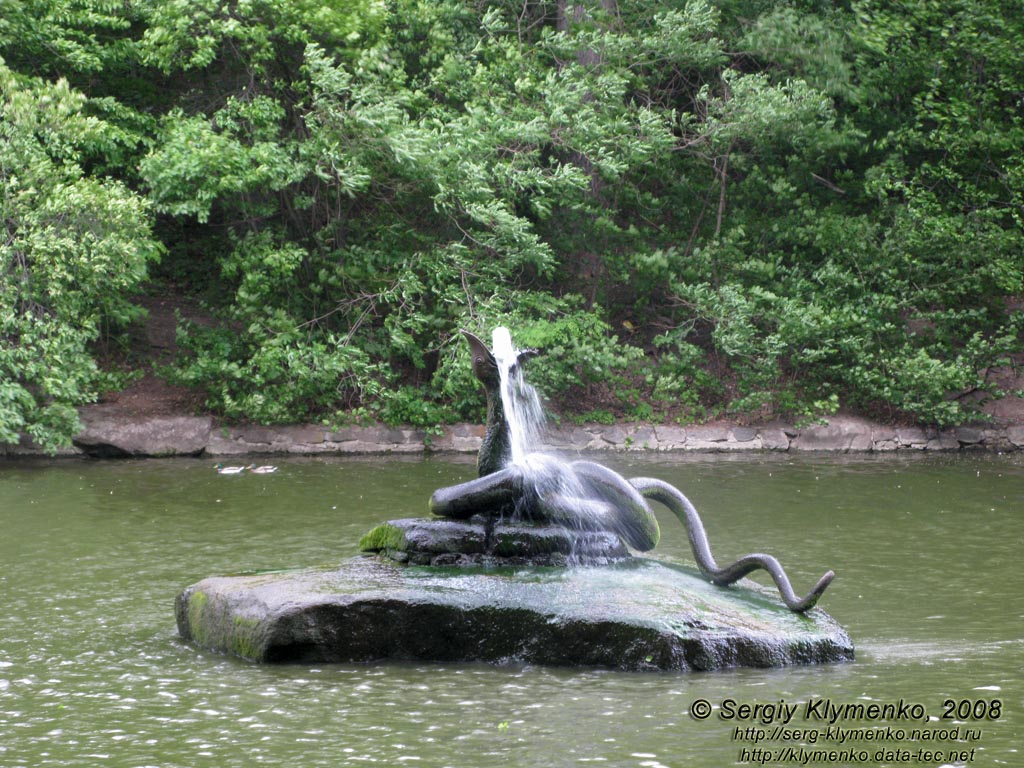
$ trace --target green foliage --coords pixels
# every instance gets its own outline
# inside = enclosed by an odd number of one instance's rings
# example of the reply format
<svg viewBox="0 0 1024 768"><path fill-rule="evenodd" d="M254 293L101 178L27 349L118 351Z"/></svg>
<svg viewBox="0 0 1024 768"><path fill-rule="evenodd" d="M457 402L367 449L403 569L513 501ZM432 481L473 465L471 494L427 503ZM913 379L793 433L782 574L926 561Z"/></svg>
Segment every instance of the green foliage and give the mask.
<svg viewBox="0 0 1024 768"><path fill-rule="evenodd" d="M151 188L150 198L159 212L181 216L193 216L201 223L207 223L213 203L227 196L247 197L253 193L276 192L288 185L299 172L287 146L281 146L272 138L257 138L265 126L280 118L281 110L277 104L263 97L256 97L245 105L245 138L238 138L238 129L232 119L238 111L233 101L217 114L218 126L201 116L188 117L176 110L162 120L160 146L145 157L139 169ZM260 206L254 205L254 213L258 213Z"/></svg>
<svg viewBox="0 0 1024 768"><path fill-rule="evenodd" d="M267 319L266 325L242 335L231 329L191 328L183 341L195 356L172 375L176 381L206 391L207 406L232 418L251 419L264 424L310 420L332 407L343 407L380 394L375 378L378 371L365 353L335 337L309 340L297 330L293 320L281 313Z"/></svg>
<svg viewBox="0 0 1024 768"><path fill-rule="evenodd" d="M54 83L19 79L0 61L0 213L6 237L0 245L0 442L17 442L19 432L26 432L40 445L51 450L68 443L79 423L74 406L93 399L101 379L89 348L105 324L124 325L138 313L127 299L145 277L147 264L159 254L159 245L151 238L145 201L116 181L88 176L81 168L83 159L102 149L110 135L107 124L83 113L85 98L62 81Z"/></svg>
<svg viewBox="0 0 1024 768"><path fill-rule="evenodd" d="M592 310L582 309L583 301L577 297L569 295L541 313L542 307L533 307L533 316L523 316L518 312L510 316L503 324L515 329L517 343L522 347L540 349L541 356L531 373L531 379L541 391L549 393L564 410L572 411L595 400L620 409L628 403L624 398L631 386L636 367L642 364L643 350L622 341L613 333L607 323Z"/></svg>
<svg viewBox="0 0 1024 768"><path fill-rule="evenodd" d="M254 74L262 71L285 51L300 49L306 42L314 40L340 46L350 45L377 33L386 16L384 3L379 0L260 0L232 3L221 0L149 0L143 4L147 17L147 25L142 38L141 50L143 61L168 72L200 70L221 64L225 57L235 56Z"/></svg>
<svg viewBox="0 0 1024 768"><path fill-rule="evenodd" d="M133 19L128 4L103 0L7 0L0 8L0 50L8 66L17 72L49 78L102 72L124 55L123 38L130 29Z"/></svg>
<svg viewBox="0 0 1024 768"><path fill-rule="evenodd" d="M686 0L576 3L445 0L285 1L153 0L127 5L99 0L31 0L0 16L0 55L4 55L4 215L9 234L2 261L4 377L0 386L1 440L32 427L53 438L74 428L70 405L92 396L97 373L86 348L101 324L114 328L134 316L127 299L158 252L149 228L155 221L170 256L158 274L215 298L216 325L187 328L176 380L205 391L210 407L231 418L280 421L361 416L422 426L481 415L482 397L457 330L510 326L518 344L542 349L530 372L556 412L604 418L697 418L714 413L811 418L847 407L948 424L973 418L963 392L988 389L986 371L1020 350L1018 298L1024 291L1024 134L1020 106L1024 20L996 0L851 3ZM37 369L44 343L59 375L52 383Z"/></svg>

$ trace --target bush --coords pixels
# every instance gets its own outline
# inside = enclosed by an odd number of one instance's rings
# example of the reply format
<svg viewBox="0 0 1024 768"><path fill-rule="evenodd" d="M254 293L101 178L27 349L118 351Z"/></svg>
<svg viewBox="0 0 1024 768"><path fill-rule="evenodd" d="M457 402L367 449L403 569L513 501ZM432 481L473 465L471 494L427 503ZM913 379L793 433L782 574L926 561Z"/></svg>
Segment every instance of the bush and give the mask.
<svg viewBox="0 0 1024 768"><path fill-rule="evenodd" d="M16 77L0 60L0 214L6 235L0 245L0 442L13 443L23 431L49 451L68 444L80 425L75 406L94 400L103 380L90 349L103 327L122 328L138 315L129 298L146 276L148 265L162 250L152 237L146 202L120 182L88 175L83 167L88 160L103 153L117 130L85 112L85 98L62 80L52 83Z"/></svg>

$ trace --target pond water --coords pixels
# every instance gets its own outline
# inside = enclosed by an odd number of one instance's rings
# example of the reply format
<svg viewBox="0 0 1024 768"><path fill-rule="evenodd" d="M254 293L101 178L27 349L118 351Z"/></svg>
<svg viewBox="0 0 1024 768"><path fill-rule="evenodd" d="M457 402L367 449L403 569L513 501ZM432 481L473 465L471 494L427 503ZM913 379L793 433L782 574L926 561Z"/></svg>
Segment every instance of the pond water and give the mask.
<svg viewBox="0 0 1024 768"><path fill-rule="evenodd" d="M279 459L277 474L224 476L203 460L0 462L0 767L20 766L347 766L351 765L532 766L924 765L1024 766L1024 601L1020 559L1024 537L1024 455L804 456L600 457L627 476L658 476L685 490L702 514L719 561L757 550L778 555L800 592L831 567L839 574L820 604L847 628L857 648L857 661L841 665L689 674L415 663L263 667L198 649L177 639L172 602L182 588L210 574L330 564L356 555L355 541L377 521L424 514L430 491L474 476L471 459ZM683 527L668 513L659 512L664 538L653 556L691 563ZM762 707L754 720L741 718L741 705L774 704L797 705L788 723ZM884 721L872 717L869 704L894 704ZM828 703L846 712L829 732ZM713 707L706 721L694 717L700 699Z"/></svg>

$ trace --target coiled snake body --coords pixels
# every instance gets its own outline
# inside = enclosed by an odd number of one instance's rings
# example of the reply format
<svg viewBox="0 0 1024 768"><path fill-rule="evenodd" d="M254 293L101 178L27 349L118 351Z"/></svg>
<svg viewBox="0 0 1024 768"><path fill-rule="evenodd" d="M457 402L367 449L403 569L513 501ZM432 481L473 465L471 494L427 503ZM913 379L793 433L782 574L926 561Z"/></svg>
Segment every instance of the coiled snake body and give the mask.
<svg viewBox="0 0 1024 768"><path fill-rule="evenodd" d="M488 424L478 459L480 478L434 491L429 504L435 515L464 519L478 513L493 514L509 511L529 519L548 520L570 526L607 530L619 535L629 546L644 552L654 548L660 539L660 528L647 500L652 499L668 507L685 527L696 563L702 574L714 584L727 587L755 570L763 569L771 575L785 604L794 612L804 612L814 606L835 575L829 570L805 597L798 597L780 563L773 555L750 553L721 568L714 559L702 520L690 500L675 487L657 478L625 478L602 465L588 461L563 462L534 453L524 464L510 463L509 428L499 407L498 376L495 360L481 340L464 331L470 346L474 373L483 384L488 398ZM534 355L532 350L521 357Z"/></svg>
<svg viewBox="0 0 1024 768"><path fill-rule="evenodd" d="M431 497L430 506L434 514L455 518L468 518L474 514L510 510L526 518L551 521L583 528L597 528L614 532L633 548L643 552L653 549L660 539L660 528L647 500L655 500L669 508L686 528L692 553L702 575L717 586L728 586L756 570L763 569L771 575L786 606L797 613L812 608L835 576L832 570L823 575L812 590L802 598L796 594L784 569L775 556L759 553L748 554L724 567L719 567L712 553L704 525L695 507L681 491L661 479L643 477L627 479L602 465L587 461L576 461L564 464L548 464L571 479L571 483L535 483L523 467L513 465L462 484L439 489ZM537 487L579 487L585 495L571 496L557 490L546 493Z"/></svg>

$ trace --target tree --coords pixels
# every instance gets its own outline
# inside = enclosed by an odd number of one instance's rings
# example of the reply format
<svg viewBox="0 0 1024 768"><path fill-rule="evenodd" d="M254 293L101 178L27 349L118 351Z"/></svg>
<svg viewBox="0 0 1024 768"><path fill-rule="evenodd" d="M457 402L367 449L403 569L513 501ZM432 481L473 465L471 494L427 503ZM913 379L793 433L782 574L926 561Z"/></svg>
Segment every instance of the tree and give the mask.
<svg viewBox="0 0 1024 768"><path fill-rule="evenodd" d="M79 427L75 406L94 399L101 377L89 348L107 324L125 324L136 314L128 298L145 277L147 264L158 256L161 247L151 236L146 201L117 181L88 176L81 165L117 143L117 130L84 112L86 99L62 80L52 83L18 77L0 61L0 214L4 236L0 246L0 442L16 442L20 431L27 432L39 445L52 450L67 443Z"/></svg>
<svg viewBox="0 0 1024 768"><path fill-rule="evenodd" d="M1021 32L1018 19L1008 20L998 3L918 4L864 2L854 5L854 15L773 9L748 21L732 68L752 72L725 75L725 88L708 90L712 153L720 173L718 205L712 237L697 241L700 257L675 282L676 300L691 317L662 339L681 356L684 385L700 378L690 362L704 350L727 372L725 397L740 411L813 413L843 405L912 416L927 423L956 423L973 417L974 394L991 391L986 374L1019 347L1020 314L1009 311L1007 300L1020 292L1024 265L1019 216L1019 167L1020 116L1011 105L1020 84L1009 63Z"/></svg>

